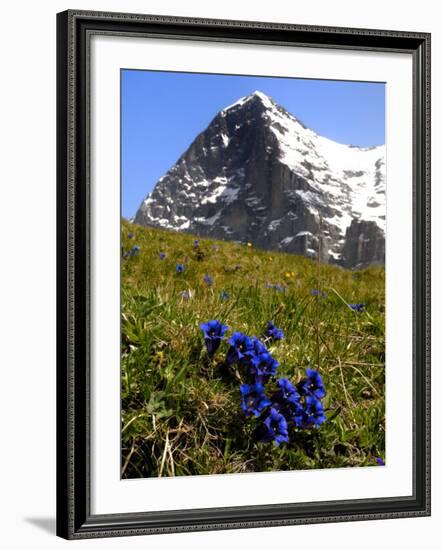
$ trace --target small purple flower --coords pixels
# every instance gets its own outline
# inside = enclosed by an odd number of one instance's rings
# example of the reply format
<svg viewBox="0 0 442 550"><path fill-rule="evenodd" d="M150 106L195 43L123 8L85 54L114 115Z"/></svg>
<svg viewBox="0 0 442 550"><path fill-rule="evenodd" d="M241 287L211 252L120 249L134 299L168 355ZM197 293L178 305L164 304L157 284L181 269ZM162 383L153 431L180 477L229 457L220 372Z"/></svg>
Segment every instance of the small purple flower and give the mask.
<svg viewBox="0 0 442 550"><path fill-rule="evenodd" d="M285 292L287 289L287 287L278 283L273 286L274 289L279 292Z"/></svg>
<svg viewBox="0 0 442 550"><path fill-rule="evenodd" d="M265 396L263 385L258 383L250 385L248 384L243 384L240 386L241 402L241 407L247 416L253 415L258 416L261 414L262 410L271 404L270 400Z"/></svg>
<svg viewBox="0 0 442 550"><path fill-rule="evenodd" d="M282 329L278 328L274 325L273 321L269 321L267 325L267 328L264 335L274 341L278 341L283 339L284 337L284 333Z"/></svg>
<svg viewBox="0 0 442 550"><path fill-rule="evenodd" d="M194 240L194 241L193 245L195 249L199 247L199 240Z"/></svg>
<svg viewBox="0 0 442 550"><path fill-rule="evenodd" d="M213 278L207 274L203 277L204 282L209 286L212 286L213 284Z"/></svg>
<svg viewBox="0 0 442 550"><path fill-rule="evenodd" d="M184 290L181 294L182 299L187 301L188 300L191 298L191 294L189 290Z"/></svg>
<svg viewBox="0 0 442 550"><path fill-rule="evenodd" d="M127 251L123 254L123 258L125 259L128 259L131 254L131 251Z"/></svg>
<svg viewBox="0 0 442 550"><path fill-rule="evenodd" d="M321 291L317 289L312 289L311 292L312 295L315 296L319 296L323 298L327 298L328 297L327 293Z"/></svg>
<svg viewBox="0 0 442 550"><path fill-rule="evenodd" d="M376 457L376 459L375 459L378 464L379 465L381 466L385 466L385 464L384 460L380 457Z"/></svg>
<svg viewBox="0 0 442 550"><path fill-rule="evenodd" d="M176 273L183 273L185 270L185 266L182 264L176 264Z"/></svg>
<svg viewBox="0 0 442 550"><path fill-rule="evenodd" d="M350 304L349 302L348 306L354 311L359 312L363 312L365 307L365 304L363 303Z"/></svg>
<svg viewBox="0 0 442 550"><path fill-rule="evenodd" d="M222 291L221 293L220 291L220 299L221 301L225 301L229 299L230 297L230 296L226 291Z"/></svg>
<svg viewBox="0 0 442 550"><path fill-rule="evenodd" d="M203 332L205 340L206 348L209 355L213 355L219 347L222 339L223 339L228 327L217 320L212 320L205 323L200 324L200 328Z"/></svg>
<svg viewBox="0 0 442 550"><path fill-rule="evenodd" d="M140 249L137 245L134 245L131 251L131 255L134 256L138 254Z"/></svg>
<svg viewBox="0 0 442 550"><path fill-rule="evenodd" d="M127 237L130 239L132 239L134 235L134 234L130 232L130 233L127 234Z"/></svg>
<svg viewBox="0 0 442 550"><path fill-rule="evenodd" d="M166 254L164 252L160 252L159 254L159 258L160 260L164 260L166 258Z"/></svg>

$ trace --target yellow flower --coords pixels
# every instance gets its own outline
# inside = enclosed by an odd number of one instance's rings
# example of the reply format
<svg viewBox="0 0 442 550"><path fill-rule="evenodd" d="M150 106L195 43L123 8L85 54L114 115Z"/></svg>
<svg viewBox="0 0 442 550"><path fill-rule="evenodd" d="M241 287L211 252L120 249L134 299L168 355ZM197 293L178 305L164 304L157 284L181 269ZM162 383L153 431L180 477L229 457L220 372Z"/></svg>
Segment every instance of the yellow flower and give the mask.
<svg viewBox="0 0 442 550"><path fill-rule="evenodd" d="M289 272L286 272L285 275L286 278L290 278L290 276L291 276Z"/></svg>
<svg viewBox="0 0 442 550"><path fill-rule="evenodd" d="M252 243L248 242L247 245L248 247L252 247Z"/></svg>

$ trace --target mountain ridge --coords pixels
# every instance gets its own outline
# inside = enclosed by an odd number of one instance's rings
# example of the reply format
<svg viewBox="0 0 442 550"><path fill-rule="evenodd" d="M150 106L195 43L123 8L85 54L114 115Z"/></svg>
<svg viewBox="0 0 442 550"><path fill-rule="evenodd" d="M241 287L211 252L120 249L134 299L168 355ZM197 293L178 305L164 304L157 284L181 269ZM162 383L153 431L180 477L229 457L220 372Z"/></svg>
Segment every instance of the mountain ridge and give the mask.
<svg viewBox="0 0 442 550"><path fill-rule="evenodd" d="M385 253L385 146L363 147L341 144L319 135L264 93L257 91L239 99L217 113L205 130L198 134L186 151L158 182L142 203L134 218L135 223L150 225L222 239L252 242L255 246L299 254L314 258L319 254L322 261L352 268L384 263Z"/></svg>

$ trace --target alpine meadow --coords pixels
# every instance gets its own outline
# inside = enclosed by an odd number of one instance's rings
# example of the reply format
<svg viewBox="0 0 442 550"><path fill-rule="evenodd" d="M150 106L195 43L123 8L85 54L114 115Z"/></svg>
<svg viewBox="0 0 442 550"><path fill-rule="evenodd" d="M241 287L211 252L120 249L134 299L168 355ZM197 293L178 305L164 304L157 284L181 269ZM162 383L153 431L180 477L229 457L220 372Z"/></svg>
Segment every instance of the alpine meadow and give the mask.
<svg viewBox="0 0 442 550"><path fill-rule="evenodd" d="M176 161L149 153L150 167L141 148L139 168L134 167L139 139L147 140L149 124L154 124L154 110L149 116L124 97L149 97L149 105L154 105L155 83L166 84L169 73L129 72L123 87L123 147L121 249L121 475L122 479L357 467L386 465L385 450L385 146L380 137L375 145L347 145L316 133L268 94L254 90L217 111L204 131L196 134ZM288 89L298 90L305 102L320 101L309 91L324 88L323 97L339 97L339 85L263 77L258 84L269 87L276 96ZM248 77L188 75L181 83L192 82L188 97L193 98L197 83L213 92L255 85ZM175 135L165 138L163 148L179 143L181 107L176 111L158 110L159 125L169 124ZM356 94L354 113L356 126L360 93L372 93L369 84L354 83L348 92ZM124 203L139 204L135 214L125 215ZM155 183L147 188L141 181L150 169ZM347 119L352 119L351 105L343 105ZM385 128L380 108L378 127ZM385 90L378 86L380 105ZM189 100L198 115L198 102ZM139 127L145 115L146 127Z"/></svg>

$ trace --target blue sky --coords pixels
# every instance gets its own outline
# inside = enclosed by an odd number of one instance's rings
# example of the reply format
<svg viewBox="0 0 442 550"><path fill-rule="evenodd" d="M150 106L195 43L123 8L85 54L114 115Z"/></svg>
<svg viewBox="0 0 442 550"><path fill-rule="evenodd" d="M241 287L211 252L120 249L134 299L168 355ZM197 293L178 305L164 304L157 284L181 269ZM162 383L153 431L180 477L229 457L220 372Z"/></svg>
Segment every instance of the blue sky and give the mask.
<svg viewBox="0 0 442 550"><path fill-rule="evenodd" d="M372 83L283 78L125 70L121 70L122 161L122 215L128 218L134 215L141 202L159 179L176 161L200 132L204 130L218 112L241 97L258 90L270 96L317 133L342 143L363 146L379 145L385 143L385 85L381 83Z"/></svg>

